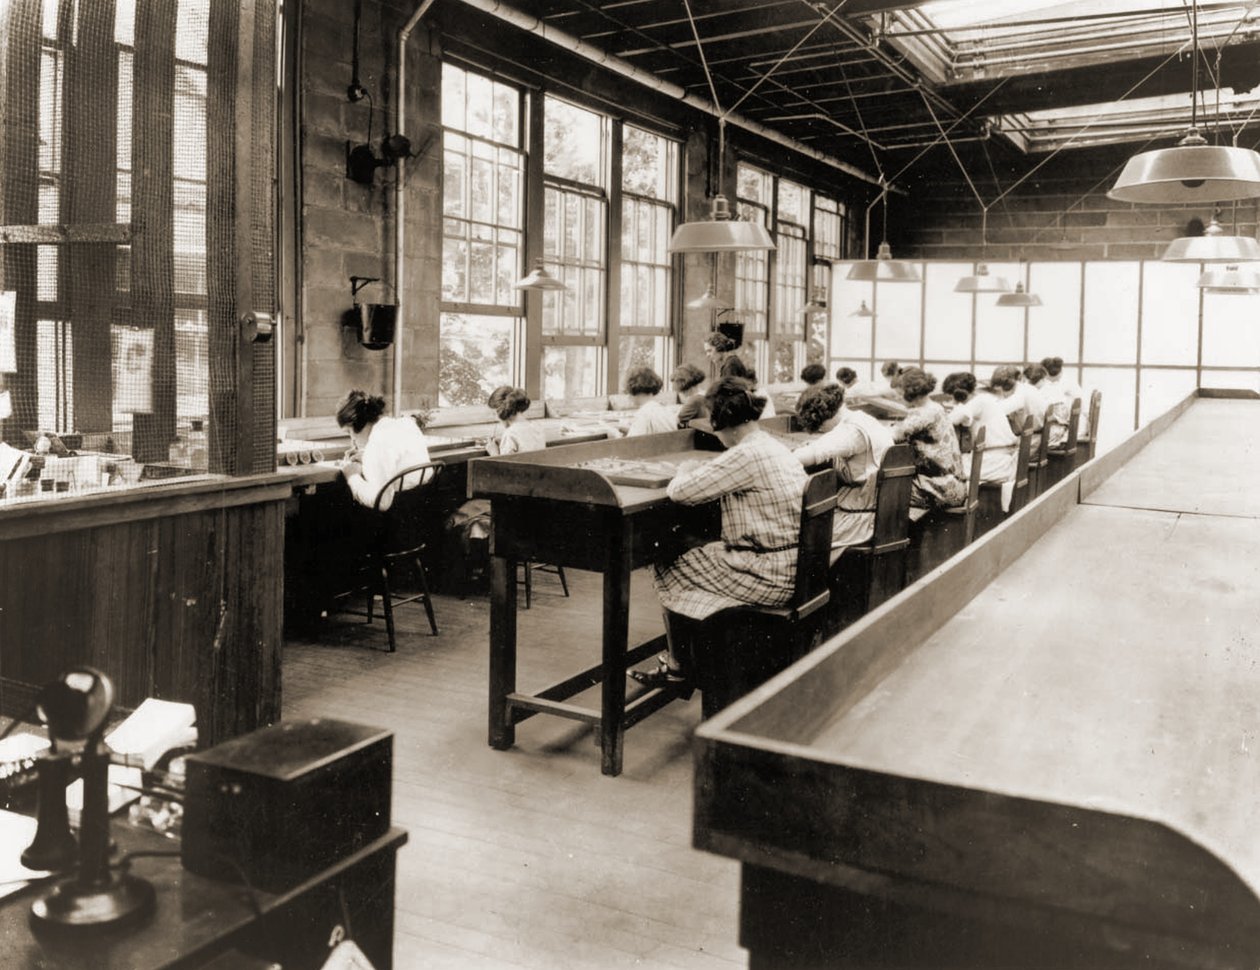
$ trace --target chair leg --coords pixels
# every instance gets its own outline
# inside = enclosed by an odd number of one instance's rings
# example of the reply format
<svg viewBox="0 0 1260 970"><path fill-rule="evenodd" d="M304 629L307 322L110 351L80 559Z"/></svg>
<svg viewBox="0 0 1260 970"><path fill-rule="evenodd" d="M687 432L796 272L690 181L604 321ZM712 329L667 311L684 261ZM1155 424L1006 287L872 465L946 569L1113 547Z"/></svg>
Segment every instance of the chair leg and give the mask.
<svg viewBox="0 0 1260 970"><path fill-rule="evenodd" d="M422 561L417 556L416 563L422 594L422 601L426 612L432 635L437 636L439 633L431 600L430 590L427 580L426 570Z"/></svg>
<svg viewBox="0 0 1260 970"><path fill-rule="evenodd" d="M395 631L392 601L392 593L390 589L388 566L383 562L380 566L382 606L387 628L388 648L391 653L396 651Z"/></svg>
<svg viewBox="0 0 1260 970"><path fill-rule="evenodd" d="M530 609L532 597L532 564L527 560L524 565L525 610Z"/></svg>
<svg viewBox="0 0 1260 970"><path fill-rule="evenodd" d="M557 566L557 574L562 586L563 594L566 598L570 595L563 567L558 565Z"/></svg>

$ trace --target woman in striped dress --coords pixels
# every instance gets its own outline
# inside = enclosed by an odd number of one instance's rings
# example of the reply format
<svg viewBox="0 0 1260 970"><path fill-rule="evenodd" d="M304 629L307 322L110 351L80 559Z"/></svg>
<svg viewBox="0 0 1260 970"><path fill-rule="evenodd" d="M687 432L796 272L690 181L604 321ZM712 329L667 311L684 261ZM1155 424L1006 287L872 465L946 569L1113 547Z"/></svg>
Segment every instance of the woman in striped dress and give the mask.
<svg viewBox="0 0 1260 970"><path fill-rule="evenodd" d="M702 620L721 610L748 604L775 606L786 605L794 592L801 501L807 479L803 466L785 446L764 432L757 423L766 403L745 379L723 378L705 395L712 428L728 449L708 461L684 463L668 488L671 501L694 506L716 500L721 504L721 539L693 548L655 570L655 586L665 611L671 652L661 657L657 670L631 672L635 680L653 685L686 680L672 652L685 620Z"/></svg>

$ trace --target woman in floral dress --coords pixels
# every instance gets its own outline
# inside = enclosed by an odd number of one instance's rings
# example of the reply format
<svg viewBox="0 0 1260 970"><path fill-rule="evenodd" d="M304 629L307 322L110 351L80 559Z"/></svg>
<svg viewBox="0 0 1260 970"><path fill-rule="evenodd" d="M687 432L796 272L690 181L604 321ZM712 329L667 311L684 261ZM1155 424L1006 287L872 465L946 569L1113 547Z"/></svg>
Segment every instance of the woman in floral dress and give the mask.
<svg viewBox="0 0 1260 970"><path fill-rule="evenodd" d="M922 508L948 507L962 504L966 499L966 488L961 453L951 420L941 406L929 397L936 386L936 378L918 368L911 367L902 372L901 392L910 412L892 428L894 440L909 442L915 457L916 474L912 484L911 505Z"/></svg>

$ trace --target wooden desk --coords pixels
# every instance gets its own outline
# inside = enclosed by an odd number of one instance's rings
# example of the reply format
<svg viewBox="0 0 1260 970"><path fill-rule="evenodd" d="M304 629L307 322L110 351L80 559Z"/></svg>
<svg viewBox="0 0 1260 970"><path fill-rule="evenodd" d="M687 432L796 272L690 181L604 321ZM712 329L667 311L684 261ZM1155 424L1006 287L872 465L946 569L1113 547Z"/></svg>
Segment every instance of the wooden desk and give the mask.
<svg viewBox="0 0 1260 970"><path fill-rule="evenodd" d="M184 870L177 857L141 857L132 863L132 873L153 883L158 901L153 915L141 925L73 936L35 935L29 923L29 904L38 891L32 888L0 901L0 965L30 970L139 970L201 967L230 951L277 962L287 970L317 970L327 957L329 938L335 925L344 925L342 899L348 910L354 939L378 970L392 967L395 857L408 835L396 827L379 839L283 894L255 892L259 912L253 910L249 893L243 886L211 880ZM111 829L121 852L178 851L179 843L116 821ZM18 851L6 845L2 851Z"/></svg>
<svg viewBox="0 0 1260 970"><path fill-rule="evenodd" d="M541 712L594 724L600 736L603 774L620 774L625 730L674 697L660 691L650 691L626 703L626 668L664 648L663 636L628 652L630 576L633 570L670 554L685 534L715 538L721 521L716 503L690 509L670 502L665 489L615 486L595 471L574 466L591 458L682 458L687 452L720 450L718 439L702 432L686 430L474 461L470 466L470 493L492 500L492 592L490 633L489 744L502 750L514 744L516 723ZM600 664L533 695L516 692L516 563L526 559L603 572L603 628ZM568 696L602 683L601 708L597 712L568 703Z"/></svg>
<svg viewBox="0 0 1260 970"><path fill-rule="evenodd" d="M751 952L750 967L1249 967L1260 965L1260 842L1255 838L1254 801L1260 782L1255 715L1260 679L1253 649L1260 566L1260 512L1245 495L1260 472L1260 450L1235 444L1260 416L1260 402L1199 401L1135 457L1123 447L1099 457L964 552L952 567L921 581L764 687L698 729L695 843L744 864L741 941ZM1192 475L1184 462L1156 508L1143 508L1150 478L1168 470L1168 456L1194 453L1206 434L1213 458ZM1208 498L1229 488L1239 500L1216 508ZM1088 631L1067 620L1088 615ZM1115 476L1076 503L1110 471Z"/></svg>

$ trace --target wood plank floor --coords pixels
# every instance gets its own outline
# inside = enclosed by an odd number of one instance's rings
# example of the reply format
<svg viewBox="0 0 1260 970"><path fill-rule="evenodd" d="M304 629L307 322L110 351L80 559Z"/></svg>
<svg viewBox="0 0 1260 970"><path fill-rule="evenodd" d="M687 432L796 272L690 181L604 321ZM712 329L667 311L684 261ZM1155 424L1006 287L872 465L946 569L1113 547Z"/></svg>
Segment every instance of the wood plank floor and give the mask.
<svg viewBox="0 0 1260 970"><path fill-rule="evenodd" d="M411 837L399 856L395 965L399 968L694 968L708 970L746 966L746 953L737 944L738 867L734 862L691 849L692 773L690 734L700 719L699 698L670 705L627 733L624 772L619 778L604 778L592 732L580 724L538 716L518 726L516 748L501 753L486 746L488 599L435 597L440 637L429 637L421 606L402 608L397 654L368 649L385 645L383 620L370 626L351 616L339 618L315 639L287 643L283 664L284 718L326 716L385 727L395 731L393 815ZM555 576L535 576L534 608L520 612L518 685L533 690L594 662L598 655L600 576L570 570L571 599L562 597ZM662 632L659 609L646 572L634 575L630 639L636 644ZM580 700L597 708L594 690Z"/></svg>

